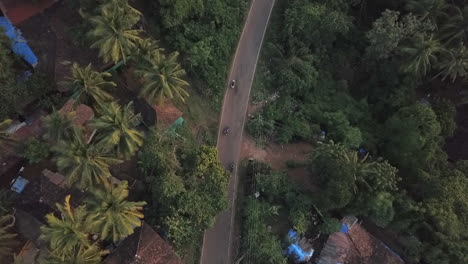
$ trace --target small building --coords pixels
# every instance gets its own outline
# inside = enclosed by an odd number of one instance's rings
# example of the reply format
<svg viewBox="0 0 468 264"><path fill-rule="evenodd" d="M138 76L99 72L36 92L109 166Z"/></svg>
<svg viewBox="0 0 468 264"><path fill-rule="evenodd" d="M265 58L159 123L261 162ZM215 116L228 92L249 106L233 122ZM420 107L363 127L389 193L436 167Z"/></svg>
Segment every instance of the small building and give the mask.
<svg viewBox="0 0 468 264"><path fill-rule="evenodd" d="M168 101L161 105L155 105L152 107L156 110L157 120L158 126L164 129L168 128L170 126L175 123L178 119L182 117L183 113L175 106L170 102Z"/></svg>
<svg viewBox="0 0 468 264"><path fill-rule="evenodd" d="M320 254L317 264L337 264L341 263L350 264L375 264L379 263L386 264L404 264L404 261L394 252L382 242L366 231L361 225L357 223L357 219L353 216L348 216L342 219L342 227L340 231L330 235Z"/></svg>
<svg viewBox="0 0 468 264"><path fill-rule="evenodd" d="M143 221L141 227L137 228L134 233L119 243L116 249L112 251L108 257L104 260L103 264L181 264L183 263L179 257L175 253L171 246L159 236L159 234L152 229L149 225L144 222Z"/></svg>
<svg viewBox="0 0 468 264"><path fill-rule="evenodd" d="M301 238L292 228L288 233L287 239L288 243L288 247L285 252L286 255L296 263L304 263L310 260L310 259L313 255L314 251L311 245L307 241L305 238Z"/></svg>

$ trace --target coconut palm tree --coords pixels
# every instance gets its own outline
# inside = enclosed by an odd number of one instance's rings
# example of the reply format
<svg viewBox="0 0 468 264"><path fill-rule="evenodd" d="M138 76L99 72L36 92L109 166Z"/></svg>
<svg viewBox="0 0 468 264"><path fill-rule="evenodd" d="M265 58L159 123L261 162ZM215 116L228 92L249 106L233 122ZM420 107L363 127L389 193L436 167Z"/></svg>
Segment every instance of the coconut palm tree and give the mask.
<svg viewBox="0 0 468 264"><path fill-rule="evenodd" d="M444 51L444 50L441 46L439 41L435 39L433 35L418 34L418 35L407 43L408 44L400 46L400 51L404 60L402 67L401 67L404 72L411 73L417 76L423 76L427 74L431 69L433 65L437 63L438 55Z"/></svg>
<svg viewBox="0 0 468 264"><path fill-rule="evenodd" d="M406 10L418 16L423 20L427 19L431 19L435 22L439 18L447 17L447 13L444 12L448 7L447 3L443 0L408 0L405 6Z"/></svg>
<svg viewBox="0 0 468 264"><path fill-rule="evenodd" d="M67 252L62 255L58 254L55 252L51 252L50 255L40 264L65 264L63 263L70 264L98 264L102 263L102 257L110 252L107 250L101 250L97 245L92 245L88 247L75 247L71 252Z"/></svg>
<svg viewBox="0 0 468 264"><path fill-rule="evenodd" d="M6 129L11 125L12 121L13 120L8 119L1 122L0 123L0 146L8 146L15 145L17 142L11 135L10 133L6 132Z"/></svg>
<svg viewBox="0 0 468 264"><path fill-rule="evenodd" d="M72 76L65 84L72 89L73 93L72 97L75 101L75 105L81 104L96 105L105 102L110 101L113 99L112 95L108 93L105 89L117 86L114 82L105 80L106 78L111 77L111 73L103 72L102 73L92 70L91 64L85 67L81 67L77 64L75 62L72 66Z"/></svg>
<svg viewBox="0 0 468 264"><path fill-rule="evenodd" d="M73 134L70 140L65 140L59 141L53 150L56 154L56 161L58 169L65 175L68 185L75 184L82 189L93 186L97 184L108 184L108 180L111 176L109 169L109 165L119 163L121 161L113 157L110 153L100 146L95 144L88 144L82 131L77 128L73 128Z"/></svg>
<svg viewBox="0 0 468 264"><path fill-rule="evenodd" d="M445 80L449 75L453 83L457 77L464 77L468 75L468 52L462 43L458 48L452 49L447 52L445 56L441 56L441 61L438 65L438 68L442 71L436 76L442 75L442 80Z"/></svg>
<svg viewBox="0 0 468 264"><path fill-rule="evenodd" d="M16 237L17 235L11 232L10 231L14 224L14 216L12 215L7 215L0 217L0 259L4 259L12 255L14 247L18 245L18 240L17 242Z"/></svg>
<svg viewBox="0 0 468 264"><path fill-rule="evenodd" d="M127 1L117 0L113 0L102 6L100 15L92 18L90 20L93 25L93 29L87 34L96 40L90 47L99 49L99 55L103 58L106 63L110 61L117 64L121 59L125 61L127 57L136 50L138 43L142 41L141 34L143 30L134 29L135 26L140 19L141 13L129 5Z"/></svg>
<svg viewBox="0 0 468 264"><path fill-rule="evenodd" d="M73 123L72 120L75 116L75 112L64 113L54 110L51 114L43 118L43 126L46 132L45 131L44 137L48 140L56 142L57 141L70 139L72 132Z"/></svg>
<svg viewBox="0 0 468 264"><path fill-rule="evenodd" d="M450 18L446 22L440 29L441 34L441 38L448 44L457 44L460 42L466 43L468 40L468 6L466 6L462 9L453 5L454 14L451 14Z"/></svg>
<svg viewBox="0 0 468 264"><path fill-rule="evenodd" d="M140 92L140 96L144 98L151 103L162 103L166 99L170 99L175 98L185 102L185 98L189 96L189 95L184 88L189 86L188 82L182 79L186 73L178 62L177 63L178 52L173 52L167 57L161 52L155 52L150 56L146 56L143 60L137 67L136 73L142 77L143 81L143 86Z"/></svg>
<svg viewBox="0 0 468 264"><path fill-rule="evenodd" d="M138 48L136 54L137 59L136 62L143 60L147 57L157 56L159 52L160 53L164 51L164 49L160 47L159 48L158 41L157 41L151 38L145 38L139 43Z"/></svg>
<svg viewBox="0 0 468 264"><path fill-rule="evenodd" d="M146 202L131 202L126 200L128 196L128 183L124 181L117 185L109 188L94 188L91 193L91 197L86 201L87 207L89 210L89 216L87 220L94 227L94 231L101 234L101 240L105 240L108 239L114 242L121 240L130 235L134 232L134 228L141 225L141 220L144 216L141 211Z"/></svg>
<svg viewBox="0 0 468 264"><path fill-rule="evenodd" d="M141 121L140 114L136 115L133 110L133 106L131 102L122 108L118 103L113 102L108 104L102 105L99 109L100 116L92 121L91 126L98 130L96 138L102 146L107 146L115 151L119 157L122 157L127 159L131 157L143 143L143 134L137 130L136 127Z"/></svg>
<svg viewBox="0 0 468 264"><path fill-rule="evenodd" d="M63 205L57 203L56 205L58 210L61 214L60 218L58 218L52 213L46 215L47 225L41 227L41 238L49 243L49 248L53 255L64 256L72 252L77 248L83 248L90 247L91 245L88 232L90 229L89 223L85 224L87 213L84 206L73 209L70 204L70 194L65 199L65 200Z"/></svg>

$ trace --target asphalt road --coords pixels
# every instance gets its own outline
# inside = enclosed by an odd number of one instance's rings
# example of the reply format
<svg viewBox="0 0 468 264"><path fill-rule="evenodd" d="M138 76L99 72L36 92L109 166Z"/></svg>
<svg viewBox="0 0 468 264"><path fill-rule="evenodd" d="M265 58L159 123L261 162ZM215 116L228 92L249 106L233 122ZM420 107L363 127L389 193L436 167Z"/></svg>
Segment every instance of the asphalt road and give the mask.
<svg viewBox="0 0 468 264"><path fill-rule="evenodd" d="M218 133L217 147L220 159L227 169L231 162L235 162L236 166L232 174L228 189L228 209L218 215L215 225L210 229L205 232L201 260L201 264L230 264L232 261L232 248L235 212L235 205L238 182L237 171L237 167L240 151L244 127L249 101L250 92L253 81L257 63L266 29L275 0L253 0L243 29L231 67L228 81L226 85L227 89L224 98ZM229 81L234 79L238 81L235 89L227 88ZM223 135L223 128L229 127L230 131L228 135Z"/></svg>

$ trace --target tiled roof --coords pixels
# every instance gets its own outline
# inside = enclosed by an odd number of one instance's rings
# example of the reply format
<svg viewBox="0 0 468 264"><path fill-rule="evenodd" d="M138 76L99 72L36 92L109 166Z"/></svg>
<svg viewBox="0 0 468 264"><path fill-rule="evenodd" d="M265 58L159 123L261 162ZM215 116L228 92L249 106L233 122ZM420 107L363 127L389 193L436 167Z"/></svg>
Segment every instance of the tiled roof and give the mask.
<svg viewBox="0 0 468 264"><path fill-rule="evenodd" d="M374 264L378 263L387 264L404 264L404 261L395 253L379 240L366 231L361 225L356 223L349 231L349 234L338 232L331 234L328 239L322 250L319 258L317 262L319 264L334 264L338 263L357 264Z"/></svg>
<svg viewBox="0 0 468 264"><path fill-rule="evenodd" d="M183 115L183 113L170 102L165 102L165 103L161 105L156 105L152 107L156 110L157 118L157 123L164 128L174 123L177 119Z"/></svg>
<svg viewBox="0 0 468 264"><path fill-rule="evenodd" d="M0 8L5 15L6 15L13 24L18 24L26 20L31 17L40 13L49 7L59 0L39 0L35 1L29 0L0 0Z"/></svg>
<svg viewBox="0 0 468 264"><path fill-rule="evenodd" d="M82 104L76 106L74 110L73 107L75 102L73 99L69 99L65 104L60 110L61 113L64 113L75 112L75 115L73 117L73 121L75 125L79 126L83 126L88 121L94 118L94 112L89 106Z"/></svg>
<svg viewBox="0 0 468 264"><path fill-rule="evenodd" d="M104 264L178 264L182 264L181 260L175 253L170 245L159 236L150 226L143 222L141 227L136 229L135 233L123 240L113 252L104 260Z"/></svg>

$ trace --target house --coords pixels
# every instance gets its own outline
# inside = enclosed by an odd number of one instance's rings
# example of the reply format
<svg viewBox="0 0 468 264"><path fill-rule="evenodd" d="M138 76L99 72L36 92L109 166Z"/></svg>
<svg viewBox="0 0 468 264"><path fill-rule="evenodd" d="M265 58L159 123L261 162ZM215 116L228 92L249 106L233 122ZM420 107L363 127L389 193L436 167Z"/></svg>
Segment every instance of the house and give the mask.
<svg viewBox="0 0 468 264"><path fill-rule="evenodd" d="M165 102L164 104L158 105L154 105L153 107L156 112L157 116L157 121L158 125L162 128L167 128L176 122L183 114L177 107L172 104L172 102Z"/></svg>
<svg viewBox="0 0 468 264"><path fill-rule="evenodd" d="M1 13L5 16L15 25L16 25L26 20L31 17L40 13L54 4L60 0L38 0L34 1L30 0L0 0L0 9Z"/></svg>
<svg viewBox="0 0 468 264"><path fill-rule="evenodd" d="M175 253L171 246L159 236L159 234L152 229L149 225L142 221L142 226L136 229L134 233L119 243L116 249L112 251L110 255L104 260L103 264L181 264L183 263L179 257Z"/></svg>
<svg viewBox="0 0 468 264"><path fill-rule="evenodd" d="M337 264L341 263L346 264L374 264L378 263L387 264L404 264L404 261L394 252L382 242L369 233L357 222L357 218L352 216L348 216L342 219L342 227L340 231L330 235L320 254L317 264Z"/></svg>

